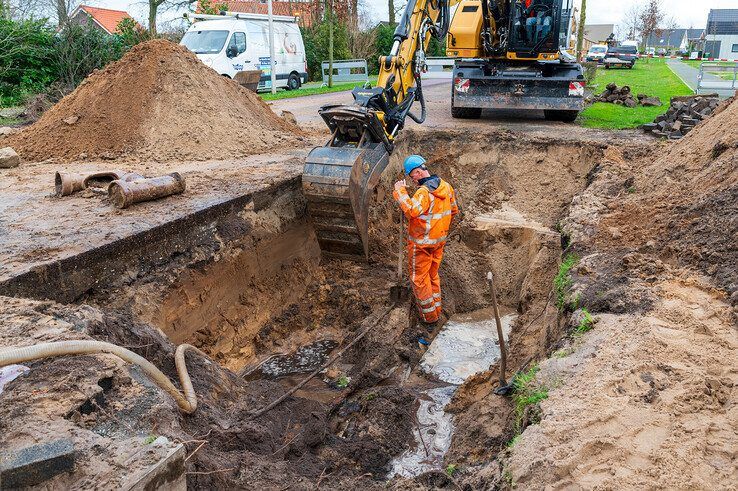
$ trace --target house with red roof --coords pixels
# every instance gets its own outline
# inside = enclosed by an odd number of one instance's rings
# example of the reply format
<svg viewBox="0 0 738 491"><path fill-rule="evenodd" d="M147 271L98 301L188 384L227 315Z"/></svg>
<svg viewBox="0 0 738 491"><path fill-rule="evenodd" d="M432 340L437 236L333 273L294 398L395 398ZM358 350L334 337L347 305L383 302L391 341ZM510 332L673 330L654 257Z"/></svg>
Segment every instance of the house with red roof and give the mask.
<svg viewBox="0 0 738 491"><path fill-rule="evenodd" d="M115 10L89 6L85 5L80 5L70 14L69 18L70 24L85 25L91 25L107 34L112 35L117 32L118 25L122 20L132 18L127 12L119 10Z"/></svg>

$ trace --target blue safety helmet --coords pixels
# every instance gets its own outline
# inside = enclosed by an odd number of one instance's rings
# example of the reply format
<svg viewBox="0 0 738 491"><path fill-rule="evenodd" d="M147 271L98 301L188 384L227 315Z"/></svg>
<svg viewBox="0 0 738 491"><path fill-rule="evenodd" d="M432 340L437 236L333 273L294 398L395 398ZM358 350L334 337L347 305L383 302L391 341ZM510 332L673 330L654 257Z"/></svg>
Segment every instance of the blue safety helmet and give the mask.
<svg viewBox="0 0 738 491"><path fill-rule="evenodd" d="M405 174L408 175L412 172L411 171L419 167L423 167L425 165L426 161L422 156L418 155L409 155L404 161L403 165Z"/></svg>

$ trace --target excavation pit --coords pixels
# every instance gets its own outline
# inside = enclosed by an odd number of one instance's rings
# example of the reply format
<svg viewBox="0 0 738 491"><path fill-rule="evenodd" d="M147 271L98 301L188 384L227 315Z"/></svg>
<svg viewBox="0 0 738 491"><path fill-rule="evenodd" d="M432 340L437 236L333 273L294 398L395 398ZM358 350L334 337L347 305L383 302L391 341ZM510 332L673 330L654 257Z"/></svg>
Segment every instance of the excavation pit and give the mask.
<svg viewBox="0 0 738 491"><path fill-rule="evenodd" d="M463 214L448 244L442 269L445 309L451 314L475 312L491 305L485 275L494 271L501 306L517 316L510 334L510 371L517 369L530 357L542 355L562 333L549 316L539 316L550 300L549 292L561 252L562 237L555 230L573 197L587 185L587 176L605 156L606 148L602 143L520 137L505 131L475 139L452 132L406 131L379 186L370 219L372 249L369 263L322 258L307 214L297 175L189 216L175 226L166 223L100 248L64 258L65 277L58 265L45 265L9 278L0 285L1 293L34 298L48 298L77 307L85 304L99 313L82 330L86 335L132 347L174 376L171 361L172 344L193 343L217 363L213 365L190 354L193 382L202 405L192 417L162 413L172 402L149 387L142 397L149 402L147 418L138 417L126 437L154 431L184 441L207 433L209 444L191 460L196 471L235 470L188 476L189 485L279 487L302 480L331 479L337 486L362 479L370 484L391 477L394 459L416 446L416 409L424 409L423 392L443 393L450 384L420 368L424 348L417 338L437 336L416 325L411 305L397 306L337 362L272 411L252 421L249 414L279 397L376 319L388 305L388 292L394 281L399 213L391 198L391 183L400 176L400 160L411 152L427 156L431 170L455 185ZM140 377L125 379L124 368L115 367L111 397L143 384ZM54 370L54 360L36 363L31 373ZM110 418L98 410L85 418ZM76 429L82 420L71 419L64 423ZM453 453L457 435L449 443Z"/></svg>

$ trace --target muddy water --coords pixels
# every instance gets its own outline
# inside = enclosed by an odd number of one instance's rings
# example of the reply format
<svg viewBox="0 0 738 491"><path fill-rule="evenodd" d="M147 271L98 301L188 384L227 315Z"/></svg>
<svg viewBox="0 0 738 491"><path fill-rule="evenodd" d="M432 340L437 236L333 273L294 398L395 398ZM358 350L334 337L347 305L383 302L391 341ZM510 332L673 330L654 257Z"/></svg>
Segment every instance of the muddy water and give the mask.
<svg viewBox="0 0 738 491"><path fill-rule="evenodd" d="M330 353L338 344L335 340L320 340L308 345L298 348L293 354L275 357L266 362L261 366L260 370L263 375L275 378L284 376L311 372L323 364L327 359Z"/></svg>
<svg viewBox="0 0 738 491"><path fill-rule="evenodd" d="M411 477L428 471L442 469L443 459L450 445L453 433L452 415L445 413L444 408L450 401L459 385L468 377L485 370L499 358L500 352L495 321L492 309L484 309L475 312L453 316L434 340L421 360L420 367L423 372L451 385L427 390L421 393L420 402L417 414L418 427L415 433L415 447L408 450L393 461L389 477L397 475ZM514 321L518 316L514 313L507 313L501 317L504 338L507 340Z"/></svg>

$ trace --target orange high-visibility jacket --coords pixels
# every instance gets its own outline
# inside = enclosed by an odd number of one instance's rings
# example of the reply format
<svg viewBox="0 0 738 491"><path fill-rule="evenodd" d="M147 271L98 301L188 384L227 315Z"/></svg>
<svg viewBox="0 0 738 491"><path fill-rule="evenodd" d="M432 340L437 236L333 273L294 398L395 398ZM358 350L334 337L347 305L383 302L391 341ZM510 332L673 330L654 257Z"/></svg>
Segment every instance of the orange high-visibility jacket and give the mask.
<svg viewBox="0 0 738 491"><path fill-rule="evenodd" d="M415 243L422 246L444 243L447 237L452 218L458 211L454 190L449 183L432 175L424 184L420 186L411 199L404 188L393 192L394 197L399 203L408 220L408 238Z"/></svg>

